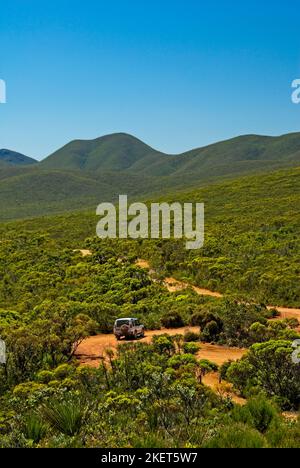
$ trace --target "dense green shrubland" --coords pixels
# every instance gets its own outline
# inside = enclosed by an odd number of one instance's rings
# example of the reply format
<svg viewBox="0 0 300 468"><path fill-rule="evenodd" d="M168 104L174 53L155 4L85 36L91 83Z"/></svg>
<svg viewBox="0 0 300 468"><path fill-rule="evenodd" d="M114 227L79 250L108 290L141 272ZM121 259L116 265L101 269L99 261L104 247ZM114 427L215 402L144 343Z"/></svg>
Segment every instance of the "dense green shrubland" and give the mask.
<svg viewBox="0 0 300 468"><path fill-rule="evenodd" d="M201 250L186 251L184 241L127 241L115 242L111 248L147 258L161 276L172 274L180 278L185 278L195 284L225 293L241 295L257 302L268 304L300 307L300 285L299 281L300 249L300 173L298 169L253 177L248 177L188 192L178 192L164 197L163 201L205 202L205 244ZM55 241L60 249L59 257L65 248L84 248L86 238L93 239L98 219L94 213L76 213L0 225L0 236L9 248L10 243L16 233L38 233ZM93 248L99 246L99 242L91 240L88 244Z"/></svg>
<svg viewBox="0 0 300 468"><path fill-rule="evenodd" d="M97 218L88 212L0 225L0 335L7 342L8 360L6 365L0 365L0 446L84 447L88 446L177 447L294 447L300 445L299 421L287 421L280 416L280 409L299 409L299 366L292 363L292 341L298 337L296 320L268 321L273 314L264 304L299 306L300 293L299 286L299 170L250 178L176 196L183 201L207 201L206 243L201 251L187 252L182 241L101 241L93 237ZM73 355L79 343L88 335L111 332L115 317L135 315L150 329L196 325L199 332L172 339L161 335L150 344L123 345L114 357L110 352L98 370L80 367ZM201 383L205 375L217 369L214 364L201 359L201 341L250 348L248 354L237 363L227 363L220 369L222 378L232 383L239 394L250 400L243 410L227 398L215 394ZM170 275L225 293L223 300L198 296L191 288L170 294L159 280ZM152 282L147 272L134 264L138 257L149 259L155 271ZM94 255L82 258L79 248L89 248Z"/></svg>
<svg viewBox="0 0 300 468"><path fill-rule="evenodd" d="M157 336L151 345L142 343L120 345L116 352L107 352L107 359L96 369L70 364L52 370L49 375L37 373L31 382L20 384L14 388L13 394L7 393L2 399L0 446L5 447L193 447L299 447L300 439L299 421L287 421L280 415L276 403L270 401L262 394L251 399L244 408L236 406L226 397L218 396L201 384L202 375L215 370L216 366L208 361L197 361L192 354L183 354L181 337Z"/></svg>
<svg viewBox="0 0 300 468"><path fill-rule="evenodd" d="M61 247L60 242L38 233L23 234L13 237L0 244L1 278L0 286L1 294L0 333L6 341L8 352L8 363L0 368L0 385L2 413L0 417L0 446L45 446L49 447L92 446L235 446L296 446L299 425L282 419L273 404L286 408L298 408L299 368L291 363L291 340L297 337L295 321L267 322L271 313L263 305L251 304L232 298L217 299L201 297L191 290L169 293L159 281L151 282L147 272L135 265L136 254L131 243L87 241L87 246L93 249L93 255L83 258L80 252ZM107 359L98 370L78 366L74 353L78 344L90 334L111 332L114 319L121 315L136 315L150 328L191 324L199 326L199 334L190 333L172 338L164 335L155 337L152 344L121 345L117 358L107 350ZM238 418L229 399L217 395L201 384L205 375L216 370L215 364L201 358L201 344L199 340L237 346L252 346L248 355L238 363L229 364L222 374L244 396L263 395L275 403L255 403L264 414L266 404L275 422L262 431L249 415ZM270 371L270 355L266 353L273 345L274 350L285 348ZM237 431L238 437L233 439L227 427Z"/></svg>

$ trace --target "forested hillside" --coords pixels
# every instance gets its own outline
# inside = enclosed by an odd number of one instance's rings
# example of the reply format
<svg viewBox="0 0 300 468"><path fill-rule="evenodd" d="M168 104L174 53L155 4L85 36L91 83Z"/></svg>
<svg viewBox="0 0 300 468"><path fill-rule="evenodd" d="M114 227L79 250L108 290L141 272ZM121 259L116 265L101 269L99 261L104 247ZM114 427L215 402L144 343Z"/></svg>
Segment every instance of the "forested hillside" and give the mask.
<svg viewBox="0 0 300 468"><path fill-rule="evenodd" d="M150 197L173 190L197 188L218 180L256 173L261 173L300 165L300 134L296 133L279 137L243 136L177 155L168 155L155 150L132 136L123 133L110 135L93 140L75 140L37 164L20 165L15 152L9 163L0 161L0 220L6 220L32 217L77 210L92 209L101 202L116 200L119 194L127 194L130 198ZM27 158L25 162L35 162Z"/></svg>
<svg viewBox="0 0 300 468"><path fill-rule="evenodd" d="M296 413L290 413L288 420L283 411L299 411L300 366L292 361L293 341L300 338L298 318L283 319L277 311L268 309L266 304L300 307L299 275L300 189L300 169L291 169L270 174L246 177L187 192L177 192L161 198L167 201L206 202L206 235L204 248L198 251L185 251L184 241L120 240L101 240L95 237L97 218L91 211L0 224L0 335L7 345L7 363L0 365L0 447L300 447L300 428ZM161 335L154 336L151 342L122 343L118 349L106 348L98 358L99 367L86 367L75 353L82 341L96 334L111 333L115 318L135 315L148 329L162 329ZM224 298L200 296L191 288L174 292L169 292L161 279L171 274L192 284L224 292ZM225 361L221 366L203 357L201 348L205 343L225 350L240 347L244 356L236 362ZM138 258L148 259L154 271L150 274L136 264ZM176 328L193 325L197 331L176 334ZM206 377L211 376L221 383L206 386Z"/></svg>
<svg viewBox="0 0 300 468"><path fill-rule="evenodd" d="M300 306L299 272L300 258L300 169L294 169L261 176L246 177L194 191L172 193L161 199L166 201L205 202L205 247L198 251L186 251L184 242L132 241L132 247L137 255L150 259L154 267L163 275L172 274L181 278L186 278L195 284L225 293L242 293L255 300L274 305ZM56 217L40 218L21 222L4 224L0 227L1 237L4 239L22 231L47 233L58 242L61 248L84 248L86 238L94 236L98 219L93 212L80 212Z"/></svg>
<svg viewBox="0 0 300 468"><path fill-rule="evenodd" d="M299 338L297 319L270 321L274 314L262 305L245 303L242 297L218 299L201 297L190 290L171 293L157 281L153 282L146 271L135 265L135 245L130 242L101 242L91 239L85 243L93 253L83 258L81 251L61 247L61 243L40 232L28 232L7 236L0 245L1 284L0 333L7 346L7 364L0 366L0 380L1 424L0 447L173 447L299 447L299 422L281 415L282 410L297 410L299 406L300 367L292 362L292 341ZM173 328L194 324L199 332L168 335L164 330L149 343L121 344L118 350L107 348L99 358L99 368L81 366L74 354L83 339L98 333L110 333L115 319L121 316L137 316L148 329ZM249 347L249 352L238 362L226 362L221 367L201 356L201 342L230 346ZM223 381L214 392L203 383L204 376L218 371ZM232 385L235 392L249 402L243 407L235 405L231 399Z"/></svg>

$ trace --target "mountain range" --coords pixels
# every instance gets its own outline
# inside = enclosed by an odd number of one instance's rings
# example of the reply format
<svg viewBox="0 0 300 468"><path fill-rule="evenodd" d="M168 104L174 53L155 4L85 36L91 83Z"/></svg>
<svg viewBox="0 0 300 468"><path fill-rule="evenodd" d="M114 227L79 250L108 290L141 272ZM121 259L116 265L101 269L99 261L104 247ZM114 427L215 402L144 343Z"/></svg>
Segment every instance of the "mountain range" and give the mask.
<svg viewBox="0 0 300 468"><path fill-rule="evenodd" d="M40 162L16 152L8 150L0 150L0 219L5 220L38 216L78 209L93 208L99 203L105 201L114 201L119 194L127 194L133 198L143 198L169 191L182 190L191 187L199 187L221 179L291 167L300 166L300 132L276 137L252 135L242 136L176 155L165 154L152 148L133 136L123 133L118 133L91 140L74 140Z"/></svg>

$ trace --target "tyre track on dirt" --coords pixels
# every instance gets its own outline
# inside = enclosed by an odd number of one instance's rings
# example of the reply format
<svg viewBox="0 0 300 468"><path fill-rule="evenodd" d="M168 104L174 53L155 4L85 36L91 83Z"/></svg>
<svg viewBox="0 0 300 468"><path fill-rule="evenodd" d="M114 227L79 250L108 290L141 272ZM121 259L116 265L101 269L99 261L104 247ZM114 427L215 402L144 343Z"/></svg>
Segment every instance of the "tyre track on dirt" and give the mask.
<svg viewBox="0 0 300 468"><path fill-rule="evenodd" d="M177 280L171 277L168 277L163 280L163 283L167 288L169 292L174 292L186 289L191 287L198 295L208 296L218 298L224 297L222 293L212 291L195 286L188 283ZM271 306L267 306L268 310L276 309L280 314L280 318L296 318L300 321L300 309L295 308L291 308L269 305ZM135 262L137 266L143 269L152 270L149 262L143 259L139 259Z"/></svg>

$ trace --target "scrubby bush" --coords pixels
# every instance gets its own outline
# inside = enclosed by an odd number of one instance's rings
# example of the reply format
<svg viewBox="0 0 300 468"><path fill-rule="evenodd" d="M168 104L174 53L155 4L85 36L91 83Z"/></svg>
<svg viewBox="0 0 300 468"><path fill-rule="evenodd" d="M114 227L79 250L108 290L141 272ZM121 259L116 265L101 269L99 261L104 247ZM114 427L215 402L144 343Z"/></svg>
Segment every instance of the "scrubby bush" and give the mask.
<svg viewBox="0 0 300 468"><path fill-rule="evenodd" d="M55 378L59 380L62 380L72 375L74 371L74 367L67 364L62 364L56 368L53 372Z"/></svg>
<svg viewBox="0 0 300 468"><path fill-rule="evenodd" d="M233 410L232 415L233 420L237 422L241 422L249 425L253 427L260 432L264 433L269 430L270 426L279 423L279 417L277 409L264 397L259 396L255 398L250 399L244 407L237 407Z"/></svg>
<svg viewBox="0 0 300 468"><path fill-rule="evenodd" d="M183 347L184 352L188 354L197 354L200 348L199 344L191 342L187 342L189 343L185 343Z"/></svg>
<svg viewBox="0 0 300 468"><path fill-rule="evenodd" d="M176 369L183 365L185 365L192 364L196 366L197 362L196 357L191 354L176 354L176 355L170 358L168 362L168 366L172 367Z"/></svg>
<svg viewBox="0 0 300 468"><path fill-rule="evenodd" d="M227 380L227 372L233 362L232 360L229 360L225 362L220 366L219 371L221 380Z"/></svg>
<svg viewBox="0 0 300 468"><path fill-rule="evenodd" d="M165 334L163 335L158 335L153 337L153 346L155 350L161 353L167 353L168 355L172 354L175 350L174 342L173 341L170 336L169 336Z"/></svg>
<svg viewBox="0 0 300 468"><path fill-rule="evenodd" d="M38 372L36 377L38 381L38 382L42 383L47 384L52 380L54 380L54 374L52 371L44 370L39 372Z"/></svg>
<svg viewBox="0 0 300 468"><path fill-rule="evenodd" d="M161 322L163 327L168 328L180 328L184 326L184 321L182 317L179 312L170 312L162 317Z"/></svg>
<svg viewBox="0 0 300 468"><path fill-rule="evenodd" d="M190 330L187 330L184 334L184 340L186 343L191 342L196 342L200 340L200 333L197 333Z"/></svg>
<svg viewBox="0 0 300 468"><path fill-rule="evenodd" d="M40 391L45 388L45 385L35 382L25 382L18 385L14 388L13 393L15 396L20 397L25 399L32 395L36 392Z"/></svg>
<svg viewBox="0 0 300 468"><path fill-rule="evenodd" d="M251 347L247 355L240 360L231 364L227 372L227 377L234 385L237 389L246 394L255 387L270 397L277 397L278 401L285 402L282 409L288 409L293 407L298 409L300 404L300 365L293 363L292 356L294 349L291 341L281 340L271 340L267 342L255 344Z"/></svg>
<svg viewBox="0 0 300 468"><path fill-rule="evenodd" d="M258 431L243 424L233 424L223 428L219 432L205 447L210 448L262 448L266 447L267 443L264 437Z"/></svg>

